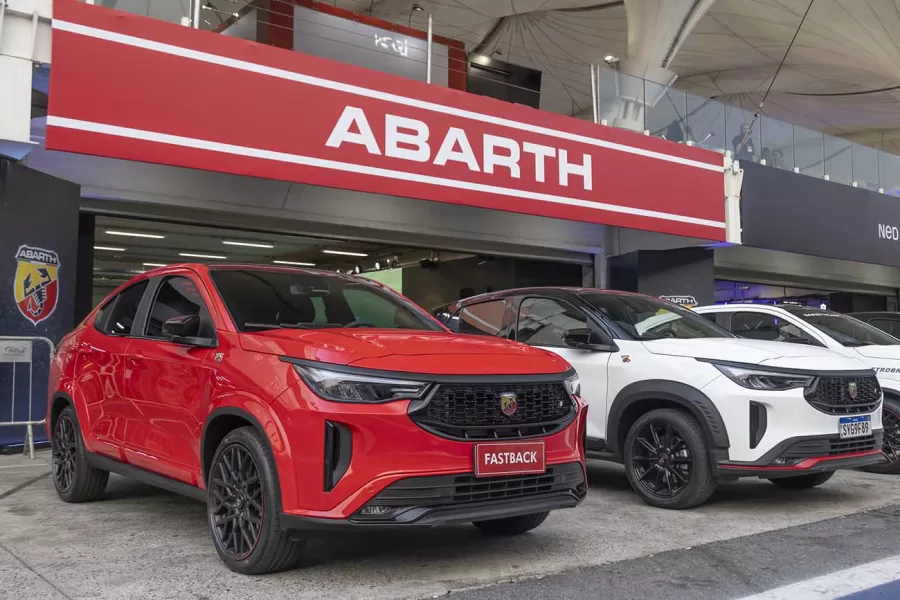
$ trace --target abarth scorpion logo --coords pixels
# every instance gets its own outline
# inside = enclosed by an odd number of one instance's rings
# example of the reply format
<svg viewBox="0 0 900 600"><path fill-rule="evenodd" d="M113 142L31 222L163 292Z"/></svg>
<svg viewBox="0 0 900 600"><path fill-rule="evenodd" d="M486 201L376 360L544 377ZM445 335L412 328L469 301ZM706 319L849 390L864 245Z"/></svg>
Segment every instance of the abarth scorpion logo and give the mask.
<svg viewBox="0 0 900 600"><path fill-rule="evenodd" d="M858 384L855 382L850 382L847 387L847 391L849 396L852 400L856 400L858 396Z"/></svg>
<svg viewBox="0 0 900 600"><path fill-rule="evenodd" d="M60 259L55 251L23 245L18 248L15 255L17 266L14 281L14 296L17 308L21 314L35 325L49 318L55 311L59 295L59 286L58 273L60 266Z"/></svg>
<svg viewBox="0 0 900 600"><path fill-rule="evenodd" d="M514 415L517 409L517 397L515 393L511 392L505 392L500 394L500 402L501 412L508 417Z"/></svg>

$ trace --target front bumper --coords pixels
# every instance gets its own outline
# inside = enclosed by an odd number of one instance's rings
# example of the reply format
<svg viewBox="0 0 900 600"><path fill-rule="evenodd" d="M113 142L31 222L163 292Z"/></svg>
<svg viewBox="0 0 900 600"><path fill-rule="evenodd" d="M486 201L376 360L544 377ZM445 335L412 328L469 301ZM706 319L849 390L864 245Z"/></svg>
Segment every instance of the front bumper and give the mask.
<svg viewBox="0 0 900 600"><path fill-rule="evenodd" d="M787 439L777 445L758 460L750 462L723 461L717 464L720 477L756 477L768 479L826 472L877 465L885 460L881 450L883 435L883 431L879 429L870 436L863 438L851 438L843 441L833 436L804 436Z"/></svg>

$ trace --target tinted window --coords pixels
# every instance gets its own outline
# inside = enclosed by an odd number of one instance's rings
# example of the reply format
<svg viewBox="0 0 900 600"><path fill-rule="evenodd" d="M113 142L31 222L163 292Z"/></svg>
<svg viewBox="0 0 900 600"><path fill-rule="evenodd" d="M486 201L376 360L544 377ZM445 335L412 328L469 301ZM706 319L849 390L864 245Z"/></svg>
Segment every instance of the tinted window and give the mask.
<svg viewBox="0 0 900 600"><path fill-rule="evenodd" d="M470 305L463 308L454 315L447 324L458 333L507 337L509 332L509 328L514 319L512 315L507 313L507 303L502 300L493 301Z"/></svg>
<svg viewBox="0 0 900 600"><path fill-rule="evenodd" d="M195 284L189 279L185 277L171 277L164 280L159 287L154 301L151 308L146 330L146 336L154 338L163 338L162 326L169 319L182 316L195 316L201 318L201 323L208 326L210 320L201 296ZM211 336L211 331L201 329L201 337Z"/></svg>
<svg viewBox="0 0 900 600"><path fill-rule="evenodd" d="M783 306L784 309L821 331L846 347L852 347L870 345L893 345L900 344L899 340L868 324L843 314L831 311L795 306Z"/></svg>
<svg viewBox="0 0 900 600"><path fill-rule="evenodd" d="M109 335L130 335L141 300L148 284L146 280L135 284L121 292L101 309L95 321L95 327L100 331Z"/></svg>
<svg viewBox="0 0 900 600"><path fill-rule="evenodd" d="M801 329L779 317L770 314L747 312L733 313L731 324L731 332L739 337L757 340L780 341L808 341L809 337Z"/></svg>
<svg viewBox="0 0 900 600"><path fill-rule="evenodd" d="M668 302L645 296L620 294L586 293L581 296L605 315L618 329L627 338L647 341L665 338L710 338L731 337L728 332L692 311Z"/></svg>
<svg viewBox="0 0 900 600"><path fill-rule="evenodd" d="M697 313L700 314L704 318L713 323L717 323L718 315L717 313Z"/></svg>
<svg viewBox="0 0 900 600"><path fill-rule="evenodd" d="M897 338L900 333L900 322L884 319L871 319L869 324Z"/></svg>
<svg viewBox="0 0 900 600"><path fill-rule="evenodd" d="M439 326L419 308L397 295L364 278L299 271L273 271L261 269L217 269L211 271L211 276L237 328L242 331L257 331L276 328L298 328L302 329L352 327L374 327L396 329L440 330Z"/></svg>
<svg viewBox="0 0 900 600"><path fill-rule="evenodd" d="M527 298L522 303L519 310L517 329L517 341L538 346L565 347L564 338L567 331L574 329L585 329L589 327L586 316L573 307L552 299L542 298Z"/></svg>

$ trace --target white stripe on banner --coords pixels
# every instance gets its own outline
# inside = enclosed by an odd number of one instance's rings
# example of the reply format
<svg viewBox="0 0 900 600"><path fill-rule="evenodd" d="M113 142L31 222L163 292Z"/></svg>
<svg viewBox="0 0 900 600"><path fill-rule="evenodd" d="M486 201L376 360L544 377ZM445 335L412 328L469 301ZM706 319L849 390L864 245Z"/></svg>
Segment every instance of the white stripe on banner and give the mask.
<svg viewBox="0 0 900 600"><path fill-rule="evenodd" d="M882 585L900 579L900 555L884 559L782 587L741 599L742 600L833 600Z"/></svg>
<svg viewBox="0 0 900 600"><path fill-rule="evenodd" d="M562 131L462 109L407 97L267 66L118 33L96 28L54 19L52 25L54 29L103 40L214 64L356 95L385 101L509 128L628 153L720 173L724 173L724 163L717 165Z"/></svg>
<svg viewBox="0 0 900 600"><path fill-rule="evenodd" d="M190 148L275 161L397 180L414 182L457 189L521 198L610 212L626 214L677 222L724 229L724 222L585 200L529 191L381 168L247 147L98 123L47 115L47 125L51 126Z"/></svg>

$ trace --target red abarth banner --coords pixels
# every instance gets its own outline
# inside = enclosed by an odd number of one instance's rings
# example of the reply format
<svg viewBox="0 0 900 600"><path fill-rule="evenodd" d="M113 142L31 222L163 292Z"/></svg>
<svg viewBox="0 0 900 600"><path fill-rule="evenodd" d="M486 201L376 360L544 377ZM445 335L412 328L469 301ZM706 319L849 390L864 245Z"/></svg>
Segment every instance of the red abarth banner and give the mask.
<svg viewBox="0 0 900 600"><path fill-rule="evenodd" d="M178 166L634 228L716 240L725 240L723 157L716 153L324 59L69 0L55 0L54 9L51 74L46 148L50 149Z"/></svg>

